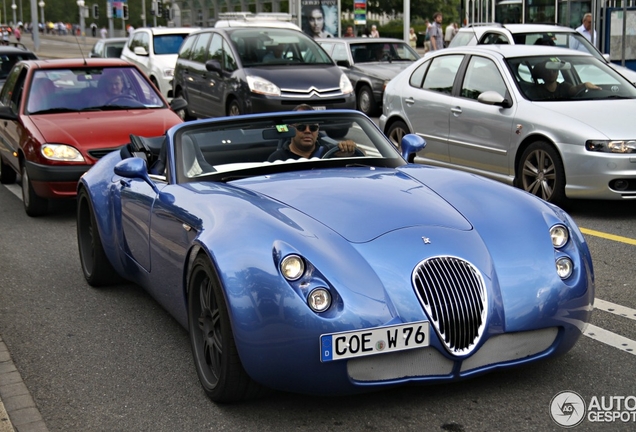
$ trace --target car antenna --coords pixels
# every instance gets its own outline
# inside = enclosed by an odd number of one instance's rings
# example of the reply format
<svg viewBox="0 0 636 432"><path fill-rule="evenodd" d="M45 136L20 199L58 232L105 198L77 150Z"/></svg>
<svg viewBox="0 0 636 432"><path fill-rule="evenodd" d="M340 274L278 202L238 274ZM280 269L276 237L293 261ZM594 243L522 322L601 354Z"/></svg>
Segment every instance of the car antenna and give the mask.
<svg viewBox="0 0 636 432"><path fill-rule="evenodd" d="M80 43L78 37L77 39L77 34L74 35L83 60L84 62L84 66L87 66L87 63L86 58L84 54Z"/></svg>

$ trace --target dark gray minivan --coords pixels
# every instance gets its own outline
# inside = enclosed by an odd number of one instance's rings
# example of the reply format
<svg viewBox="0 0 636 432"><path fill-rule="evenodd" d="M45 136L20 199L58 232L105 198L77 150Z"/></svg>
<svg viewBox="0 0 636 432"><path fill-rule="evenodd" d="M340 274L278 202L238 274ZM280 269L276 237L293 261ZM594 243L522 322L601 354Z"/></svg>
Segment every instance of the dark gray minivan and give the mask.
<svg viewBox="0 0 636 432"><path fill-rule="evenodd" d="M344 73L315 41L297 29L241 25L234 27L208 28L191 33L184 42L179 52L174 74L173 86L174 96L186 98L188 105L184 113L185 119L213 117L275 111L288 111L300 104L308 104L317 109L356 109L356 103L352 85Z"/></svg>

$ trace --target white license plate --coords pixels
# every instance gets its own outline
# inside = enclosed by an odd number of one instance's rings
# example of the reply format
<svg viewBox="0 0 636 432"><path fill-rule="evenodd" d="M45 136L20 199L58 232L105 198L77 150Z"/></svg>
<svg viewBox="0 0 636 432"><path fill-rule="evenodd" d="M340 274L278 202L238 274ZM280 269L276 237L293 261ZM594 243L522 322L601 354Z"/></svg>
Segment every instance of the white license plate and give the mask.
<svg viewBox="0 0 636 432"><path fill-rule="evenodd" d="M343 359L411 349L429 346L429 321L418 322L383 327L322 335L320 337L321 361L325 362Z"/></svg>
<svg viewBox="0 0 636 432"><path fill-rule="evenodd" d="M326 106L313 106L313 109L316 110L326 110Z"/></svg>

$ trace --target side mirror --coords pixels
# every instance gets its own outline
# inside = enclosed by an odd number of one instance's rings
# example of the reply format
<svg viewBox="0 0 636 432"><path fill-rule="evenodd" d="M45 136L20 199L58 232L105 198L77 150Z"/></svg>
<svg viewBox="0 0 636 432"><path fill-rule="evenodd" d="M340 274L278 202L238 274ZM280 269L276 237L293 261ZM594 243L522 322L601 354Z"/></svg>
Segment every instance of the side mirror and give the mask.
<svg viewBox="0 0 636 432"><path fill-rule="evenodd" d="M114 170L115 174L121 177L131 179L141 179L147 183L157 195L159 200L167 204L171 204L174 203L174 196L170 194L160 192L155 183L151 180L147 171L146 161L138 157L132 157L124 159L115 165Z"/></svg>
<svg viewBox="0 0 636 432"><path fill-rule="evenodd" d="M205 64L206 70L211 72L215 72L219 74L220 75L222 71L221 63L217 60L211 59L213 60L208 60Z"/></svg>
<svg viewBox="0 0 636 432"><path fill-rule="evenodd" d="M188 104L188 103L184 98L180 97L176 97L175 99L174 97L170 103L170 109L175 112L185 109Z"/></svg>
<svg viewBox="0 0 636 432"><path fill-rule="evenodd" d="M137 55L143 56L147 56L149 55L147 51L144 47L138 46L134 48L133 52Z"/></svg>
<svg viewBox="0 0 636 432"><path fill-rule="evenodd" d="M336 62L337 66L344 67L348 68L352 66L350 62L347 60L337 60Z"/></svg>
<svg viewBox="0 0 636 432"><path fill-rule="evenodd" d="M495 91L487 91L482 93L478 97L478 102L489 105L495 105L500 106L504 108L508 108L512 106L511 102Z"/></svg>
<svg viewBox="0 0 636 432"><path fill-rule="evenodd" d="M408 134L404 135L401 141L402 157L410 163L413 163L417 153L425 148L426 142L423 138L418 135L414 134Z"/></svg>
<svg viewBox="0 0 636 432"><path fill-rule="evenodd" d="M17 120L18 118L16 114L10 107L6 106L0 106L0 119L6 120L13 121Z"/></svg>

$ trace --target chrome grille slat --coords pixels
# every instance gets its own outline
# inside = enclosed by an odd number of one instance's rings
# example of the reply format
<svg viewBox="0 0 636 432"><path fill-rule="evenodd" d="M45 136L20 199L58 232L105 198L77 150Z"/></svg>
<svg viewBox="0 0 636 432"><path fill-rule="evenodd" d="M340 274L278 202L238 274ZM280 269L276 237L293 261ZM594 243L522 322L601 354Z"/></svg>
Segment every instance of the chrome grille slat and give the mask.
<svg viewBox="0 0 636 432"><path fill-rule="evenodd" d="M486 291L482 276L474 266L468 262L459 258L448 256L441 256L427 259L419 263L414 270L412 276L412 281L421 303L436 331L449 352L459 355L469 354L475 347L483 333L487 316L486 301Z"/></svg>

